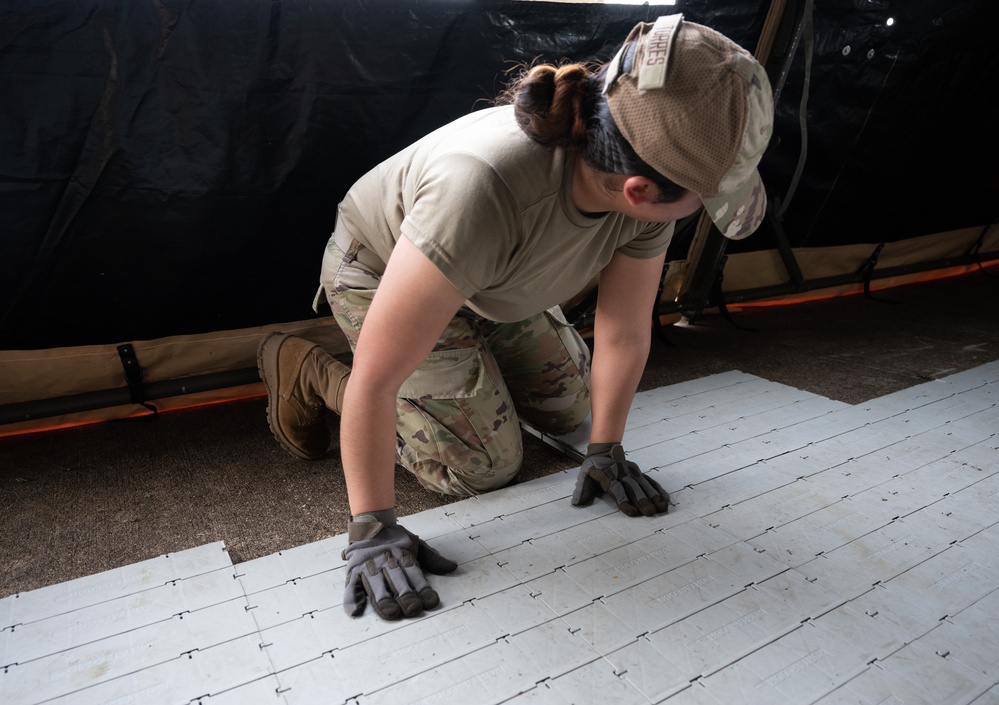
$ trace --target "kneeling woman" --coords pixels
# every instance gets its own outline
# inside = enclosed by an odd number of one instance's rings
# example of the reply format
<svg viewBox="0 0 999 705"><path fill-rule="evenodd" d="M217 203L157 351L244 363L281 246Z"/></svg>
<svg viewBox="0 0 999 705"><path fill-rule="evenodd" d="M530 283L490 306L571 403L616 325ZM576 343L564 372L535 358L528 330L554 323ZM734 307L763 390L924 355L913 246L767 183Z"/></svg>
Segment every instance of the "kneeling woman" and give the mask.
<svg viewBox="0 0 999 705"><path fill-rule="evenodd" d="M667 492L627 460L620 445L629 408L649 353L651 316L674 222L703 207L727 238L743 238L759 227L766 199L756 167L772 130L772 100L766 74L752 56L715 31L673 16L636 26L615 58L594 75L582 65L535 66L507 91L507 105L475 112L441 128L369 171L345 195L323 262L321 284L336 319L355 351L351 370L309 342L277 333L261 343L261 371L270 394L269 419L276 436L289 451L306 458L322 456L330 444L322 414L329 407L341 413L341 451L351 507L347 612L363 612L366 590L382 617L411 616L438 602L421 569L445 573L455 566L395 523L394 466L399 462L429 489L463 497L503 486L518 472L522 457L520 417L548 433L567 433L592 414L590 443L572 502L581 505L606 491L630 517L667 511ZM592 361L586 345L557 308L577 293L599 275Z"/></svg>

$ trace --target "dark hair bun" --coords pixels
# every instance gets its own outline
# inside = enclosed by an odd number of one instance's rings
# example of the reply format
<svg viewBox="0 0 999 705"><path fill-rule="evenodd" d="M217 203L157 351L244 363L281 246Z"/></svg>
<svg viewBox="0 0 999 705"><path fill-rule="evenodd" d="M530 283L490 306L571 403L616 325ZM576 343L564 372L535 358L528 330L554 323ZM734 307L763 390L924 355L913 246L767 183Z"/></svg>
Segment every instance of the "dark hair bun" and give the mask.
<svg viewBox="0 0 999 705"><path fill-rule="evenodd" d="M585 146L586 140L588 115L586 110L590 71L582 64L569 64L557 67L549 64L535 66L526 71L507 91L506 98L513 104L517 120L522 129L535 141L550 146Z"/></svg>

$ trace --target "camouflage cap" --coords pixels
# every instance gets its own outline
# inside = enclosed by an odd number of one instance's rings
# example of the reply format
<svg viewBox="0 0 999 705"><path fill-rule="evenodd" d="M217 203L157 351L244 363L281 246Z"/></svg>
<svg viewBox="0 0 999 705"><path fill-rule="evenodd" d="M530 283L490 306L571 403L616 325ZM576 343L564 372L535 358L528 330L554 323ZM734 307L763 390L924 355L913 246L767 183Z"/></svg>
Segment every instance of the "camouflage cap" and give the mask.
<svg viewBox="0 0 999 705"><path fill-rule="evenodd" d="M682 14L660 17L655 23L638 23L606 70L603 91L618 128L644 162L670 180L700 196L708 214L725 236L736 240L752 234L763 220L767 200L757 167L772 134L773 102L769 81L763 68L748 51L709 27L682 21Z"/></svg>

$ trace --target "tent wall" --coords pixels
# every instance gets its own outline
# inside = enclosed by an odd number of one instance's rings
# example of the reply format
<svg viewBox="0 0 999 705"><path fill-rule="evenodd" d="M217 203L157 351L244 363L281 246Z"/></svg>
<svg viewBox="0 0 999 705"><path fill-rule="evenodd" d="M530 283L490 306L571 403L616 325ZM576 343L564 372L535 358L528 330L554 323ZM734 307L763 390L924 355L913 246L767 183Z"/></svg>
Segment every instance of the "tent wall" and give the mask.
<svg viewBox="0 0 999 705"><path fill-rule="evenodd" d="M162 411L213 402L262 395L264 390L258 376L256 354L259 342L266 334L277 331L290 332L318 343L335 355L349 354L349 346L336 324L328 318L252 328L186 336L177 336L129 343L129 352L137 363L141 379L134 385L127 384L119 345L110 344L23 351L0 351L0 367L5 373L0 379L0 436L105 420L148 415Z"/></svg>
<svg viewBox="0 0 999 705"><path fill-rule="evenodd" d="M499 92L514 62L607 59L633 24L672 10L714 27L754 51L772 11L766 0L680 0L676 7L457 0L132 0L0 0L0 347L0 407L59 396L126 387L116 347L132 343L147 382L253 369L254 332L294 325L322 330L328 322L310 312L322 249L333 225L336 204L356 178L383 158L440 124L485 105ZM999 14L993 2L962 0L897 3L881 0L788 1L772 41L768 71L780 90L775 139L760 168L780 215L775 224L727 253L725 288L761 289L787 280L779 266L739 268L738 262L773 261L777 245L832 263L851 245L863 252L878 244L912 241L911 262L935 260L927 244L995 221L999 136L999 55L992 48L991 28ZM686 272L690 238L678 238L670 254L675 272ZM240 339L239 353L221 353L223 338ZM66 362L70 359L100 360L92 372ZM182 345L193 354L153 354ZM27 372L28 360L41 361L43 373ZM856 264L848 257L840 262L842 272ZM991 235L981 253L996 250Z"/></svg>
<svg viewBox="0 0 999 705"><path fill-rule="evenodd" d="M727 261L724 270L723 300L730 304L764 300L770 302L805 299L863 292L865 287L874 291L928 278L947 276L977 270L982 262L967 254L981 241L982 252L999 253L999 225L986 228L969 228L900 240L888 243L845 245L793 249L794 259L808 287L795 287L788 284L789 276L785 263L777 250L767 249L733 255ZM867 267L873 265L875 254L877 277L868 277ZM999 256L993 255L993 263Z"/></svg>

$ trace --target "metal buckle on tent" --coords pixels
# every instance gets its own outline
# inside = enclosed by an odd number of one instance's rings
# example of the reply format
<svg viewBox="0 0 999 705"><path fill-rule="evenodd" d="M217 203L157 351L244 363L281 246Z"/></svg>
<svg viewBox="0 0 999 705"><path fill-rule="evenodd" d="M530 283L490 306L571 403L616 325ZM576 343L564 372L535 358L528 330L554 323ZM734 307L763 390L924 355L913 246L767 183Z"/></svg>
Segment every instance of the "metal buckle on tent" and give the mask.
<svg viewBox="0 0 999 705"><path fill-rule="evenodd" d="M134 347L130 344L123 344L116 347L124 370L126 384L127 383L131 402L142 406L157 414L159 409L150 404L146 403L146 391L142 382L142 370L135 353Z"/></svg>
<svg viewBox="0 0 999 705"><path fill-rule="evenodd" d="M863 285L865 296L870 300L896 304L900 302L892 300L873 296L871 292L871 283L878 260L880 254L886 243L880 243L876 247L866 262L861 267L858 271L862 278Z"/></svg>

